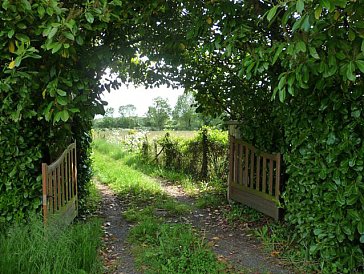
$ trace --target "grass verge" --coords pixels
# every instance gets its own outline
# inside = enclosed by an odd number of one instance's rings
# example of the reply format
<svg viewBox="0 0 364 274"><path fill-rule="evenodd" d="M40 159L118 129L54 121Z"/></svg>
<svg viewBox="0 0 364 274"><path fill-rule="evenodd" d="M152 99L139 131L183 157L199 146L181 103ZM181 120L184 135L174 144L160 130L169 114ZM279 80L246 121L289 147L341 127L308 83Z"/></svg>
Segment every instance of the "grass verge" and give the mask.
<svg viewBox="0 0 364 274"><path fill-rule="evenodd" d="M191 209L188 205L180 203L169 197L164 193L159 183L143 173L160 176L153 168L146 172L147 166L137 166L138 162L131 163L132 158L118 146L99 141L94 144L94 169L97 176L100 181L109 185L119 196L128 209L123 213L126 219L136 223L130 232L129 240L132 244L138 268L146 273L223 273L227 266L218 261L216 257L206 244L202 237L189 225L183 225L176 223L179 217L189 213Z"/></svg>
<svg viewBox="0 0 364 274"><path fill-rule="evenodd" d="M12 227L5 233L0 236L0 273L57 273L101 273L101 263L98 257L98 247L100 246L101 232L101 226L99 221L95 219L90 220L86 223L78 223L61 230L50 225L44 228L42 221L38 218L32 217L28 224L19 224Z"/></svg>

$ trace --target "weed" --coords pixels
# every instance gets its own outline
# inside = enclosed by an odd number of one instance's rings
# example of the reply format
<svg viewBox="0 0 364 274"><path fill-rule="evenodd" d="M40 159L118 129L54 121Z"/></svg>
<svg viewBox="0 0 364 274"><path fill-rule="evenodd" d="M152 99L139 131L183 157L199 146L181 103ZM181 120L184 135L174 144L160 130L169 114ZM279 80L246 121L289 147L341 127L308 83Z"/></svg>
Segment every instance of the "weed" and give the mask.
<svg viewBox="0 0 364 274"><path fill-rule="evenodd" d="M0 273L60 273L100 273L101 267L101 263L98 257L98 248L100 244L101 234L101 223L97 220L91 220L86 223L78 223L70 226L63 230L56 227L49 226L44 228L42 221L38 218L32 217L28 224L19 224L8 229L7 233L0 235Z"/></svg>
<svg viewBox="0 0 364 274"><path fill-rule="evenodd" d="M145 268L147 273L221 273L227 266L217 260L212 251L208 249L205 242L195 233L189 225L176 224L172 225L154 223L152 222L143 222L133 229L129 239L132 242L137 242L144 247L135 250L138 254L137 262L139 266Z"/></svg>
<svg viewBox="0 0 364 274"><path fill-rule="evenodd" d="M233 224L236 222L242 222L251 223L258 222L262 221L265 217L263 214L247 206L235 203L233 203L224 213L225 218L229 224Z"/></svg>

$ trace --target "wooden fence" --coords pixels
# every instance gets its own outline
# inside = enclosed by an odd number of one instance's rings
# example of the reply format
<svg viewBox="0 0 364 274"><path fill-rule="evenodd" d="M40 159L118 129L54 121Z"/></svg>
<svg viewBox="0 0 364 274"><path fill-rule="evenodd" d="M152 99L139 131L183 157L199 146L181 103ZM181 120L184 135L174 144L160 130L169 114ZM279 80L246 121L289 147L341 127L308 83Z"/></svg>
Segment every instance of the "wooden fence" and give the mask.
<svg viewBox="0 0 364 274"><path fill-rule="evenodd" d="M43 214L44 222L47 223L50 219L65 224L71 223L78 213L77 182L77 170L76 147L76 143L71 143L56 161L49 165L42 163L43 200Z"/></svg>
<svg viewBox="0 0 364 274"><path fill-rule="evenodd" d="M279 219L281 213L278 207L281 190L281 156L279 153L275 154L270 154L260 151L253 146L241 140L235 124L230 124L229 129L230 157L229 168L228 191L228 198L245 204L277 220Z"/></svg>

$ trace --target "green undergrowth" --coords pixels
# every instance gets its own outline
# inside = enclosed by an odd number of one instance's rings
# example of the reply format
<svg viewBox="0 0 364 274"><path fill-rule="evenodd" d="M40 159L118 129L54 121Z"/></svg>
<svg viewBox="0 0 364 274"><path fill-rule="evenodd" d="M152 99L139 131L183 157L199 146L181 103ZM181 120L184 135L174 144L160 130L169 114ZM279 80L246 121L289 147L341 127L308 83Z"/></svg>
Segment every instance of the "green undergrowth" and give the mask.
<svg viewBox="0 0 364 274"><path fill-rule="evenodd" d="M216 260L216 256L207 246L205 241L192 229L190 225L176 224L164 224L152 219L138 223L140 224L133 228L129 236L129 240L136 245L134 251L137 255L136 262L140 268L145 270L145 273L225 273L226 265Z"/></svg>
<svg viewBox="0 0 364 274"><path fill-rule="evenodd" d="M152 168L148 169L146 165L140 164L119 146L96 140L94 144L94 168L97 179L111 187L117 194L127 208L122 214L126 220L136 223L131 230L128 238L133 247L133 251L136 258L137 267L145 273L223 273L227 266L218 261L201 236L189 225L178 224L179 218L191 212L191 206L178 202L165 194L160 185L156 180L146 175L161 176Z"/></svg>
<svg viewBox="0 0 364 274"><path fill-rule="evenodd" d="M280 260L293 267L297 272L302 273L313 273L318 267L318 262L313 261L309 259L307 246L303 246L298 244L297 240L292 232L290 227L283 223L274 222L270 222L256 229L254 233L263 244L265 250L273 256L281 258Z"/></svg>
<svg viewBox="0 0 364 274"><path fill-rule="evenodd" d="M140 154L133 152L128 151L124 149L120 144L110 143L105 140L100 139L96 139L94 142L94 148L99 152L105 155L107 155L114 160L122 160L124 165L129 167L134 170L138 170L142 174L166 180L170 183L182 186L186 193L192 196L197 195L199 192L200 184L193 181L191 177L183 173L173 170L169 170L157 165L154 161L146 161Z"/></svg>
<svg viewBox="0 0 364 274"><path fill-rule="evenodd" d="M44 228L42 221L39 218L31 217L27 224L21 224L15 225L7 230L7 232L0 235L0 273L5 273L9 274L16 273L50 273L54 274L73 273L101 273L101 263L98 256L98 251L101 241L101 224L99 220L95 219L89 220L85 223L80 222L72 225L64 229L50 225Z"/></svg>

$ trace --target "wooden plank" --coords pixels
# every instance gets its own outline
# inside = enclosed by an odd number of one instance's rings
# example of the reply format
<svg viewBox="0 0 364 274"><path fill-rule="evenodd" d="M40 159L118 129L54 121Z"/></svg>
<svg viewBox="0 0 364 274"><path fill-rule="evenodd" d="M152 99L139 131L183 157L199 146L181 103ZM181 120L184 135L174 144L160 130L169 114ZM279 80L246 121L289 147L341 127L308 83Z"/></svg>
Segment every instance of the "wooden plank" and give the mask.
<svg viewBox="0 0 364 274"><path fill-rule="evenodd" d="M255 152L253 148L251 151L250 168L250 188L254 188L254 182L255 184L254 176L255 166L254 168L255 164Z"/></svg>
<svg viewBox="0 0 364 274"><path fill-rule="evenodd" d="M238 170L239 174L238 181L239 184L243 184L243 148L242 144L238 144L239 152L239 161Z"/></svg>
<svg viewBox="0 0 364 274"><path fill-rule="evenodd" d="M76 147L76 143L74 143L74 154L75 170L74 169L75 175L74 174L75 183L75 188L76 204L76 214L78 214L78 201L77 196L78 198L77 180L77 158Z"/></svg>
<svg viewBox="0 0 364 274"><path fill-rule="evenodd" d="M64 160L64 164L65 180L65 196L67 203L70 199L69 198L69 190L68 173L68 160L66 156Z"/></svg>
<svg viewBox="0 0 364 274"><path fill-rule="evenodd" d="M262 181L263 179L262 188L262 192L266 193L266 180L267 170L266 165L267 161L266 157L263 156L263 163L262 174L263 176Z"/></svg>
<svg viewBox="0 0 364 274"><path fill-rule="evenodd" d="M250 193L265 199L276 203L278 200L273 196L266 193L261 192L246 186L244 186L237 184L233 183L232 186L233 187L238 190L241 191Z"/></svg>
<svg viewBox="0 0 364 274"><path fill-rule="evenodd" d="M275 202L274 201L265 199L250 192L240 190L234 187L232 187L231 192L231 198L236 201L242 203L251 207L277 220L280 218L280 211ZM249 187L249 190L253 191L255 190L251 190ZM262 192L257 192L260 193Z"/></svg>
<svg viewBox="0 0 364 274"><path fill-rule="evenodd" d="M42 203L43 215L43 219L44 223L47 223L48 214L47 201L47 195L48 197L47 191L48 173L47 168L47 164L43 163L42 166Z"/></svg>
<svg viewBox="0 0 364 274"><path fill-rule="evenodd" d="M52 173L52 179L53 195L52 193L54 201L53 208L53 212L51 213L54 213L57 209L58 200L57 189L57 185L56 170L53 170Z"/></svg>
<svg viewBox="0 0 364 274"><path fill-rule="evenodd" d="M260 167L261 157L259 156L257 156L256 174L256 190L260 190Z"/></svg>
<svg viewBox="0 0 364 274"><path fill-rule="evenodd" d="M239 144L235 143L234 146L234 177L233 181L236 182L238 182L238 177L239 163L240 159L239 158Z"/></svg>
<svg viewBox="0 0 364 274"><path fill-rule="evenodd" d="M71 154L69 153L67 157L68 159L68 166L69 182L69 199L72 199L73 198L72 189L72 167L71 158Z"/></svg>
<svg viewBox="0 0 364 274"><path fill-rule="evenodd" d="M230 137L230 145L229 166L229 184L233 181L233 175L234 169L233 171L234 163L234 139L236 139L232 136L228 136Z"/></svg>
<svg viewBox="0 0 364 274"><path fill-rule="evenodd" d="M273 191L273 161L274 160L270 159L269 170L269 194L272 195Z"/></svg>
<svg viewBox="0 0 364 274"><path fill-rule="evenodd" d="M57 166L56 171L56 181L57 197L57 205L56 209L59 210L61 206L61 193L60 188L61 190L60 179L60 170Z"/></svg>
<svg viewBox="0 0 364 274"><path fill-rule="evenodd" d="M249 162L249 150L247 146L243 146L245 147L245 158L244 163L245 161L244 168L244 182L243 186L244 185L248 186L249 185L248 178L249 164L248 160Z"/></svg>
<svg viewBox="0 0 364 274"><path fill-rule="evenodd" d="M281 154L277 155L276 166L276 173L275 190L275 196L278 200L279 199L280 193L280 180L281 164L281 159L280 155Z"/></svg>

